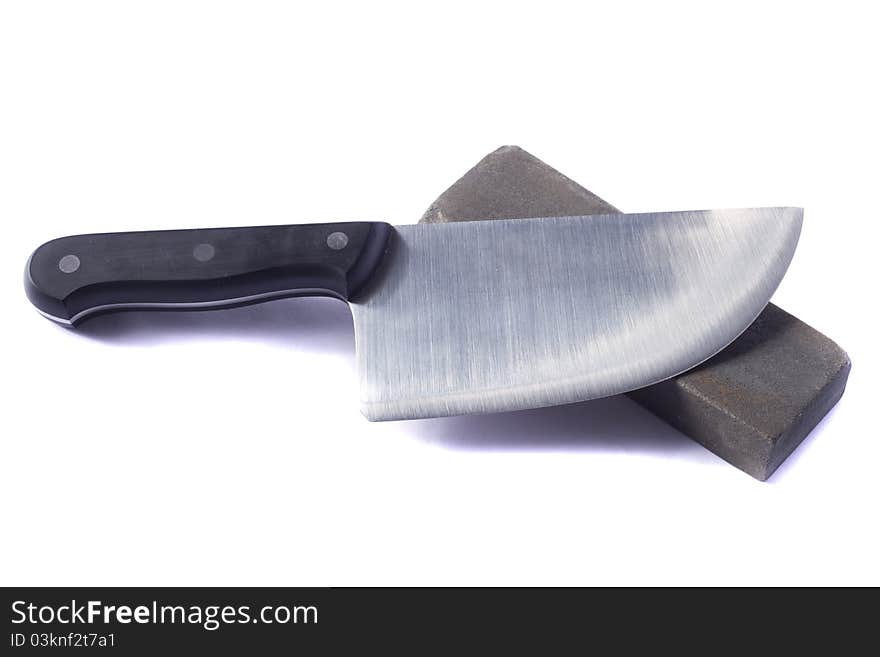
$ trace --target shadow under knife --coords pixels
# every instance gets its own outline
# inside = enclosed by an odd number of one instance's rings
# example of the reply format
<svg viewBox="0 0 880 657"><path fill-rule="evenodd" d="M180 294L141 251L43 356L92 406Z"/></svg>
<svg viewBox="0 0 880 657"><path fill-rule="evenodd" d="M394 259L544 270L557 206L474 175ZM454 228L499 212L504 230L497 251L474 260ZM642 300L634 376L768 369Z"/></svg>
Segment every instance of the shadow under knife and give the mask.
<svg viewBox="0 0 880 657"><path fill-rule="evenodd" d="M74 330L87 338L123 346L151 346L183 340L220 339L248 340L307 350L323 351L337 355L347 353L354 354L354 335L352 318L347 304L336 299L321 297L300 297L220 310L188 311L145 311L137 310L112 313L89 319Z"/></svg>
<svg viewBox="0 0 880 657"><path fill-rule="evenodd" d="M576 451L661 453L703 462L717 459L681 433L652 415L624 396L618 396L566 405L510 412L410 421L408 425L419 439L453 449L484 451Z"/></svg>

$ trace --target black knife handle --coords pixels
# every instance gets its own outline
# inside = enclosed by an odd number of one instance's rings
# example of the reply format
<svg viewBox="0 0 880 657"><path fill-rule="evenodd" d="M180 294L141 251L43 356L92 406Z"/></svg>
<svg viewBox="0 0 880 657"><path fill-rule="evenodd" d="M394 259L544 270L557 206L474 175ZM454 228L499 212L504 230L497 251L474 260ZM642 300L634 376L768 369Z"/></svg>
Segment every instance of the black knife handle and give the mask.
<svg viewBox="0 0 880 657"><path fill-rule="evenodd" d="M379 265L394 229L388 224L376 222L339 223L91 234L65 237L45 243L34 252L26 265L25 284L28 299L47 317L72 326L86 318L106 312L129 309L204 309L233 307L280 297L301 296L331 296L349 300L361 290Z"/></svg>

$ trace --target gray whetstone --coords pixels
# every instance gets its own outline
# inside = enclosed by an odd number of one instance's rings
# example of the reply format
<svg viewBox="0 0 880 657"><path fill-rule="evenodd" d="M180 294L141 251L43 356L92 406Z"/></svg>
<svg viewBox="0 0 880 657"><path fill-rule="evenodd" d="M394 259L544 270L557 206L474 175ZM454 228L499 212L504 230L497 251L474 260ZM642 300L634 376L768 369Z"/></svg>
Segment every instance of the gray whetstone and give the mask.
<svg viewBox="0 0 880 657"><path fill-rule="evenodd" d="M848 355L827 337L770 303L756 321L729 347L699 367L667 381L629 393L631 398L722 458L760 480L766 480L838 401L844 390L850 368ZM505 146L485 157L433 203L420 221L441 222L615 213L620 211L519 147Z"/></svg>

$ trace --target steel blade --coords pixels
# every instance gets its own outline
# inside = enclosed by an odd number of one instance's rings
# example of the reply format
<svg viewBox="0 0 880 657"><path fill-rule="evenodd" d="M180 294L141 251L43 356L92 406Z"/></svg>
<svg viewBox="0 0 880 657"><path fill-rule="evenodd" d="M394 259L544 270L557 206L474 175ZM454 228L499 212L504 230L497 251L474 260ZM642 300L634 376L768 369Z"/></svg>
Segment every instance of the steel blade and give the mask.
<svg viewBox="0 0 880 657"><path fill-rule="evenodd" d="M406 419L515 410L582 401L617 394L653 384L696 366L728 345L757 317L782 279L795 250L803 217L800 208L763 208L509 220L399 226L380 281L353 306L362 411L369 420Z"/></svg>

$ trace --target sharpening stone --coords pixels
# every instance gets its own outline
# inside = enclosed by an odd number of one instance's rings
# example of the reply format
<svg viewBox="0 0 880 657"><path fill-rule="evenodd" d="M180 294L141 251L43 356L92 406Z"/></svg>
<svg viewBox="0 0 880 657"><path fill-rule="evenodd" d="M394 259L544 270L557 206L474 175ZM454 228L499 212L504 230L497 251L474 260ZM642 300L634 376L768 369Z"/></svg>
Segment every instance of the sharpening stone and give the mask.
<svg viewBox="0 0 880 657"><path fill-rule="evenodd" d="M629 393L629 397L731 464L762 481L767 480L843 395L851 364L848 355L831 340L773 304L768 305L756 321L732 344L704 364L669 380ZM618 209L517 146L504 146L485 157L445 192L429 208L420 221L424 223L618 213Z"/></svg>

